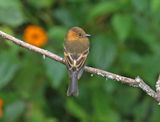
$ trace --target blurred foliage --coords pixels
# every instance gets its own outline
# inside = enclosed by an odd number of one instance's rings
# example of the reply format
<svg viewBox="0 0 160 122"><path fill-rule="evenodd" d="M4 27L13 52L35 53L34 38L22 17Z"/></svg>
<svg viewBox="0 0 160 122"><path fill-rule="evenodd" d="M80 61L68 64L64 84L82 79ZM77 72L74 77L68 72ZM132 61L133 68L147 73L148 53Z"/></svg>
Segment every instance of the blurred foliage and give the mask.
<svg viewBox="0 0 160 122"><path fill-rule="evenodd" d="M160 0L72 0L0 0L0 30L4 31L18 38L22 39L24 30L28 25L32 24L37 25L45 29L48 36L48 42L43 48L47 49L63 57L63 43L65 34L68 29L73 26L79 26L83 28L92 35L91 39L91 48L87 64L91 66L96 67L122 75L134 78L138 75L154 88L155 82L160 72L160 28ZM160 122L160 111L159 107L155 101L141 90L87 73L85 73L79 82L80 96L75 98L65 96L69 78L64 65L22 48L5 40L0 37L0 98L4 103L0 109L4 113L0 120L2 122L143 122Z"/></svg>

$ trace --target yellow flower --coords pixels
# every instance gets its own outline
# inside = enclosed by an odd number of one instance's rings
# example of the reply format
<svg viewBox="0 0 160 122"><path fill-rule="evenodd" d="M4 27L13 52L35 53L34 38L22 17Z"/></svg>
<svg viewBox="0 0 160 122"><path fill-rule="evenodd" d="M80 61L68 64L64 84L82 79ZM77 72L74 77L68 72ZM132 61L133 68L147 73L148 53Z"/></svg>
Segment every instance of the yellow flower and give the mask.
<svg viewBox="0 0 160 122"><path fill-rule="evenodd" d="M47 43L48 39L47 35L45 31L42 27L35 25L30 25L26 27L24 31L23 38L27 43L34 45L38 47L42 47L43 46Z"/></svg>

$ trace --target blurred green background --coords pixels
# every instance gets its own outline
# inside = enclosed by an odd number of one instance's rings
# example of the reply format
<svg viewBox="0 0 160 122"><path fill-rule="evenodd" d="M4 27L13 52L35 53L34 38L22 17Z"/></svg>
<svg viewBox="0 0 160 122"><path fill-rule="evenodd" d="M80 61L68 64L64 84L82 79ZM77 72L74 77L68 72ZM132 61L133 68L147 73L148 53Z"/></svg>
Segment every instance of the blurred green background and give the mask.
<svg viewBox="0 0 160 122"><path fill-rule="evenodd" d="M63 43L65 34L70 27L79 26L83 28L88 33L92 35L91 39L91 47L87 65L100 68L112 72L129 77L134 78L138 75L148 83L153 88L160 72L160 0L0 0L0 30L10 34L18 38L22 39L24 30L28 25L33 24L44 28L48 36L48 41L44 48L57 54L63 57ZM35 53L22 48L10 42L6 41L0 37L0 98L4 103L0 109L2 113L0 122L144 122L160 122L160 109L157 103L154 99L148 96L140 89L131 87L124 84L90 74L85 72L79 83L80 94L79 97L67 97L66 92L68 84L68 75L65 66L59 63Z"/></svg>

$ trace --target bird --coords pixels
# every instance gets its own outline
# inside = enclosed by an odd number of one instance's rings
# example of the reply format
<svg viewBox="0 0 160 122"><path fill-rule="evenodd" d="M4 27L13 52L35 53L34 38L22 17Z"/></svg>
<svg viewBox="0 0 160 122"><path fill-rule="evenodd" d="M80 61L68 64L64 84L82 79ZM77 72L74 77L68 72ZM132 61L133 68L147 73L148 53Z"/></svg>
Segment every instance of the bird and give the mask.
<svg viewBox="0 0 160 122"><path fill-rule="evenodd" d="M82 75L84 70L84 68L88 54L89 54L89 50L90 44L89 40L90 34L87 34L82 28L78 27L72 27L67 33L65 37L64 44L64 60L69 74L70 80L68 87L67 94L67 96L77 96L79 95L78 82L78 81Z"/></svg>

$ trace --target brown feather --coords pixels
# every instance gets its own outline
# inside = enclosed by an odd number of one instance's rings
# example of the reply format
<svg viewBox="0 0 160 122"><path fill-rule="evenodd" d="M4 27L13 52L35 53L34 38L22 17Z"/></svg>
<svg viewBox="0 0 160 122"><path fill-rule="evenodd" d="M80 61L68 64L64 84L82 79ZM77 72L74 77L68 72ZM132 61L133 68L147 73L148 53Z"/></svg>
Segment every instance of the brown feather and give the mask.
<svg viewBox="0 0 160 122"><path fill-rule="evenodd" d="M70 80L69 86L67 91L67 95L70 96L78 96L78 84L77 82L78 80L81 76L83 72L84 67L89 51L89 43L88 34L86 34L84 30L78 27L74 27L70 29L66 35L66 36L64 44L64 58L67 68L69 72Z"/></svg>

